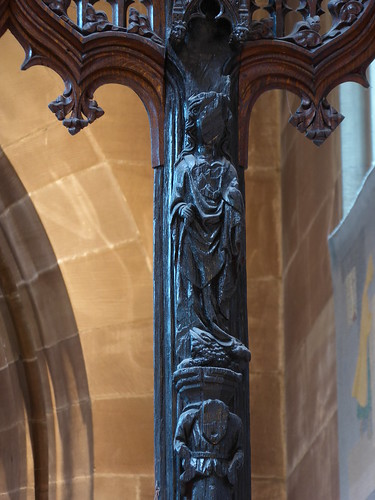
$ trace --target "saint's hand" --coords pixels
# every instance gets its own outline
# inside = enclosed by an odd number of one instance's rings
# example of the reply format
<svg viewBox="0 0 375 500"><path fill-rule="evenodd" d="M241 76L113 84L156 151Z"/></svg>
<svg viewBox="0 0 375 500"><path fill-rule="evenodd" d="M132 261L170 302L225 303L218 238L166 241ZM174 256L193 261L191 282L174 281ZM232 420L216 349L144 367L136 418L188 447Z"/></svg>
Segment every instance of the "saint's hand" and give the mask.
<svg viewBox="0 0 375 500"><path fill-rule="evenodd" d="M243 463L243 455L241 451L234 456L228 469L228 478L229 482L233 485L237 482L237 474L238 470L242 467Z"/></svg>
<svg viewBox="0 0 375 500"><path fill-rule="evenodd" d="M181 481L186 483L192 480L196 475L196 470L194 466L190 462L185 463L184 468L185 469L183 473L182 473L180 477Z"/></svg>
<svg viewBox="0 0 375 500"><path fill-rule="evenodd" d="M192 221L194 217L194 208L192 204L184 204L180 209L180 214L184 219L187 223L193 222Z"/></svg>

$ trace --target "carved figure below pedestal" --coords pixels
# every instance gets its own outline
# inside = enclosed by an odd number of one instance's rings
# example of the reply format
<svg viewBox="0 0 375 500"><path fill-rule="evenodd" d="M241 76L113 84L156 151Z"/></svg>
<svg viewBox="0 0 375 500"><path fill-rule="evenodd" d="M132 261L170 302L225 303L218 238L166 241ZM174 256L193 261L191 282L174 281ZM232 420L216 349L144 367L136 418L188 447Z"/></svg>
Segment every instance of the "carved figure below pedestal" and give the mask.
<svg viewBox="0 0 375 500"><path fill-rule="evenodd" d="M243 452L241 446L242 423L238 416L230 412L228 406L220 400L208 400L201 403L199 408L188 409L182 413L177 425L174 444L175 449L182 461L183 471L180 478L185 487L184 494L193 500L211 499L231 500L233 495L232 486L237 482L237 470L243 466Z"/></svg>
<svg viewBox="0 0 375 500"><path fill-rule="evenodd" d="M172 235L174 242L174 254L176 305L176 353L181 361L179 368L186 366L206 365L232 368L232 362L250 361L250 354L247 348L229 332L229 319L230 300L236 288L237 278L244 259L244 249L242 243L244 208L242 195L239 189L236 169L230 161L227 149L229 109L226 96L215 92L204 92L189 98L185 146L174 168L171 204Z"/></svg>

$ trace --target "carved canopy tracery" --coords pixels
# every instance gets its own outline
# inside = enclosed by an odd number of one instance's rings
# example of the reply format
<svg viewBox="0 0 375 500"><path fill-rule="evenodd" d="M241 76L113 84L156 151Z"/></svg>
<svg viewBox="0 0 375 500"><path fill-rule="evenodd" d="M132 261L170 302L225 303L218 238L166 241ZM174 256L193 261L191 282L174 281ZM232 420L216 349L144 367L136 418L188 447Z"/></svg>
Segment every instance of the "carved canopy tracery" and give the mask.
<svg viewBox="0 0 375 500"><path fill-rule="evenodd" d="M152 133L151 137L153 149L153 166L160 165L162 155L160 146L162 139L163 93L164 48L148 37L116 30L107 30L84 34L80 30L57 6L65 6L71 2L54 1L48 5L40 0L0 1L0 34L9 28L25 50L25 59L21 69L27 69L35 65L44 65L50 67L60 75L65 84L65 91L49 107L73 135L102 115L103 111L93 98L94 91L100 86L106 83L119 83L131 87L138 95L144 104L149 115Z"/></svg>
<svg viewBox="0 0 375 500"><path fill-rule="evenodd" d="M49 107L73 135L101 116L103 111L93 97L95 90L104 83L120 83L130 86L141 98L149 115L152 134L152 166L163 164L163 120L165 40L170 33L171 39L180 37L191 17L198 16L204 2L175 0L172 11L172 26L167 31L164 19L164 4L159 0L142 2L149 15L138 13L129 0L106 0L111 8L112 16L95 9L98 0L23 0L0 0L0 35L9 28L23 47L26 55L22 70L38 64L50 67L60 75L66 88ZM231 22L233 31L232 42L241 44L239 121L240 163L246 167L248 125L251 109L258 96L264 91L275 88L285 88L301 96L302 105L291 119L291 123L320 145L343 118L324 100L329 92L340 83L351 80L368 86L365 73L375 51L375 3L370 0L329 0L327 13L322 10L322 0L300 0L298 8L292 8L287 0L268 0L267 4L258 0L242 0L238 4L228 0L221 0L219 14ZM326 20L327 30L323 30L321 19Z"/></svg>
<svg viewBox="0 0 375 500"><path fill-rule="evenodd" d="M371 1L344 0L331 0L328 4L331 17L331 27L316 46L309 47L298 44L288 38L250 42L245 44L241 57L240 84L240 99L241 103L239 121L243 125L240 128L240 163L246 165L247 159L247 148L248 128L243 126L248 123L252 107L260 94L268 90L279 88L287 89L301 97L301 106L291 118L289 122L320 146L324 141L344 118L327 103L326 96L338 85L346 81L353 81L368 87L366 69L374 58L375 48L375 3ZM314 1L300 1L301 6L322 3Z"/></svg>

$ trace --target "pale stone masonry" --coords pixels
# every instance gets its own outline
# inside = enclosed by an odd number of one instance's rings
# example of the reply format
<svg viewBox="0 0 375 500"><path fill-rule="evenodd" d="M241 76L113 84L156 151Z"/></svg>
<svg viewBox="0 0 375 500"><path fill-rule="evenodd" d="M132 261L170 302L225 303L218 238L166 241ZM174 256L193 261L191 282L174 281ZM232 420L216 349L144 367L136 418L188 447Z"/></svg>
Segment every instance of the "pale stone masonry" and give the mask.
<svg viewBox="0 0 375 500"><path fill-rule="evenodd" d="M148 118L142 104L130 89L113 85L97 90L96 96L106 115L72 139L47 108L47 104L62 92L63 82L50 70L39 66L21 74L19 67L23 59L23 50L8 31L0 41L0 144L30 195L52 245L63 275L77 323L88 379L93 421L94 473L94 500L152 500L154 496L153 471L153 385L152 266L153 172L150 165L150 142ZM326 236L338 221L340 210L339 134L335 132L320 151L287 123L288 109L286 95L277 90L262 96L255 106L250 124L249 167L246 173L246 206L249 342L252 353L250 369L253 500L338 500L334 329L332 297ZM66 478L61 468L62 458L57 452L56 499L63 498ZM73 478L77 493L71 500L81 500L79 485L83 481L77 456L72 458ZM30 443L26 447L30 483L22 498L32 498L32 462ZM0 475L0 496L7 493L7 483ZM57 450L62 436L56 435Z"/></svg>

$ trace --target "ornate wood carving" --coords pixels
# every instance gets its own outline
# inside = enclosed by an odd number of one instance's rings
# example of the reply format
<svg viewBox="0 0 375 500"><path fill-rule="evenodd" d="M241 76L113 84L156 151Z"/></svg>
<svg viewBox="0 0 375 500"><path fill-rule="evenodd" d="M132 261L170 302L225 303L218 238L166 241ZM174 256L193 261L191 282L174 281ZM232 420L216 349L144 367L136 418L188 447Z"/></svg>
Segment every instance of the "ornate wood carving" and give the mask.
<svg viewBox="0 0 375 500"><path fill-rule="evenodd" d="M175 435L175 448L182 460L181 491L191 491L191 498L203 498L214 487L216 498L232 498L233 488L236 484L236 471L242 466L243 458L241 433L242 419L229 411L228 405L233 402L237 385L242 379L242 372L250 360L250 352L238 336L239 329L232 318L231 301L237 290L239 278L244 271L244 205L236 169L230 159L229 117L230 113L228 97L223 93L209 91L191 95L188 99L185 126L185 144L173 168L171 200L172 256L174 288L175 384L183 403ZM226 399L222 390L224 383L227 388Z"/></svg>
<svg viewBox="0 0 375 500"><path fill-rule="evenodd" d="M230 412L228 406L220 400L204 400L198 407L185 410L181 415L177 424L175 438L175 449L183 464L184 471L181 475L180 479L183 485L182 491L183 495L196 500L212 496L212 490L216 493L215 497L225 500L232 500L232 487L237 483L237 471L243 466L242 435L242 423L238 416Z"/></svg>
<svg viewBox="0 0 375 500"><path fill-rule="evenodd" d="M249 499L248 364L250 354L247 348L243 215L243 168L247 165L249 119L252 107L261 93L274 88L286 89L300 96L302 104L290 119L291 123L319 146L344 119L327 101L328 93L342 82L350 80L367 85L365 70L375 56L375 3L371 0L330 0L325 13L322 0L301 0L293 10L287 0L270 0L261 12L256 0L175 0L165 8L161 0L145 1L147 16L131 8L132 0L108 0L113 16L96 9L96 0L0 0L0 35L9 28L22 45L26 54L23 70L39 63L50 67L61 76L66 89L48 107L73 135L104 113L94 98L95 89L111 82L129 85L142 99L150 118L152 145L152 161L155 171L155 446L156 490L160 498L171 500L179 496L200 499L214 491L212 498ZM291 10L301 18L295 24L289 22ZM73 20L71 12L75 5L77 14ZM322 23L323 16L331 22Z"/></svg>
<svg viewBox="0 0 375 500"><path fill-rule="evenodd" d="M87 14L81 20L81 28L70 19L66 14L70 1L58 0L44 2L40 0L13 0L5 2L1 0L0 5L0 33L9 28L23 46L26 55L22 70L40 64L50 67L61 76L65 84L65 90L49 107L70 131L75 134L104 113L93 98L96 89L106 83L119 83L130 86L140 97L145 106L150 118L153 166L159 166L163 161L163 146L164 50L158 37L146 32L145 21L138 17L141 28L135 28L135 13L129 26L130 32L120 26L109 25L101 14L96 18L88 2L81 0L78 4Z"/></svg>
<svg viewBox="0 0 375 500"><path fill-rule="evenodd" d="M304 96L300 106L293 116L291 116L289 122L301 132L305 134L307 138L312 140L318 146L322 144L325 140L335 129L345 117L336 111L333 107L329 105L328 101L324 98L316 106L308 97Z"/></svg>
<svg viewBox="0 0 375 500"><path fill-rule="evenodd" d="M346 81L354 81L368 87L365 71L374 58L375 46L375 6L374 2L351 0L343 1L331 0L328 5L328 11L324 15L330 15L332 20L330 28L325 34L314 30L321 38L321 43L311 47L298 45L287 35L278 39L247 42L244 46L241 54L239 90L240 94L239 129L239 163L246 167L248 154L248 126L251 110L258 96L269 89L282 88L297 94L304 100L308 99L318 107L336 86ZM319 124L315 121L315 133L322 138L327 137L327 123L321 120L322 129L319 131ZM303 8L314 5L319 6L317 2L299 2ZM294 25L294 35L305 30ZM316 15L322 17L321 11L315 7ZM318 141L320 145L324 141Z"/></svg>

